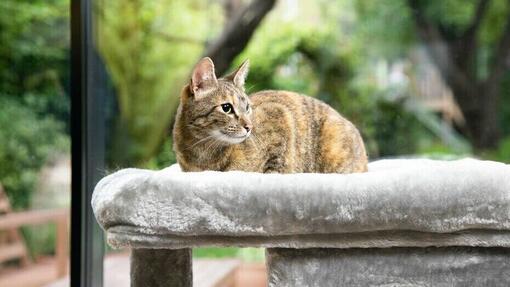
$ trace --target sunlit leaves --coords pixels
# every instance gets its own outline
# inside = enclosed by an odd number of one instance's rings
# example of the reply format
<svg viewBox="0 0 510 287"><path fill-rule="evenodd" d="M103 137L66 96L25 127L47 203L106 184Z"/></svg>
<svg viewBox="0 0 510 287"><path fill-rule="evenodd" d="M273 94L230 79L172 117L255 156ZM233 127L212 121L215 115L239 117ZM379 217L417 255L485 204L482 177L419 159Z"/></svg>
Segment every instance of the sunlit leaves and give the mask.
<svg viewBox="0 0 510 287"><path fill-rule="evenodd" d="M181 87L186 83L186 78L191 68L198 59L204 49L205 41L215 34L221 20L218 5L211 5L206 1L189 1L167 0L152 1L136 0L103 0L98 2L96 13L98 27L97 40L99 48L115 87L120 114L116 131L124 136L114 135L114 149L120 149L112 159L117 164L127 163L138 164L149 159L154 155L169 130L170 118L177 106Z"/></svg>
<svg viewBox="0 0 510 287"><path fill-rule="evenodd" d="M69 4L68 0L31 1L25 0L1 0L0 5L0 50L0 91L13 95L20 95L24 92L54 89L56 84L58 89L60 84L65 83L67 77L69 50ZM57 70L56 74L49 75L48 70Z"/></svg>
<svg viewBox="0 0 510 287"><path fill-rule="evenodd" d="M46 116L42 117L37 115L32 109L28 108L26 103L22 102L15 98L0 93L0 143L0 181L4 186L9 197L16 208L22 207L27 208L30 202L30 197L34 189L39 170L50 155L55 155L55 153L65 151L69 144L68 139L64 134L64 125L51 117Z"/></svg>
<svg viewBox="0 0 510 287"><path fill-rule="evenodd" d="M354 6L356 10L356 15L355 36L353 39L357 48L361 50L367 56L374 58L383 56L391 59L395 59L404 56L410 45L414 44L416 40L414 33L412 20L410 17L410 11L405 0L386 0L372 1L354 0Z"/></svg>

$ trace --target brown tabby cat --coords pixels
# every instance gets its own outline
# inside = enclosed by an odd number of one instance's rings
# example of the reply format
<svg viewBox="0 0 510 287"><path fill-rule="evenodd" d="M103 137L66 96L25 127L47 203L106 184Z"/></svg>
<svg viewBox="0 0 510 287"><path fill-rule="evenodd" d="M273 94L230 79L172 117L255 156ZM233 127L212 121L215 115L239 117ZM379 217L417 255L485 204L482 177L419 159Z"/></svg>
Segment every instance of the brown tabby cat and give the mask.
<svg viewBox="0 0 510 287"><path fill-rule="evenodd" d="M178 162L184 171L192 171L215 170L220 171L237 170L257 172L296 173L307 172L330 173L342 173L363 172L367 170L367 157L362 139L356 127L330 107L317 99L285 91L264 91L253 94L249 97L244 93L244 85L248 70L249 62L245 62L232 74L224 78L216 79L213 63L210 58L203 58L196 66L192 74L191 82L182 91L173 133L174 147Z"/></svg>

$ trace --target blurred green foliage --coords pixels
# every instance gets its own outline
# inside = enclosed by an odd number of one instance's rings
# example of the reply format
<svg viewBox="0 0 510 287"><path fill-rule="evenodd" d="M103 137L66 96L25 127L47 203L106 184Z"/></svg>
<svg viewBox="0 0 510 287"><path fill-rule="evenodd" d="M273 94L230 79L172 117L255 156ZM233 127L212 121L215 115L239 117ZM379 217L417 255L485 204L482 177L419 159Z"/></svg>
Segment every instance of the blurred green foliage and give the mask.
<svg viewBox="0 0 510 287"><path fill-rule="evenodd" d="M172 138L168 135L161 148L161 151L155 156L145 164L145 167L151 169L159 169L170 166L171 165L175 163L176 163L176 159L175 155L173 151L172 142Z"/></svg>
<svg viewBox="0 0 510 287"><path fill-rule="evenodd" d="M355 37L362 54L370 58L362 64L367 71L377 58L392 62L412 59L412 52L419 46L424 47L438 45L438 43L423 43L416 32L415 25L412 15L413 11L408 6L409 1L402 0L390 1L368 1L354 0L356 11L361 20L356 25L359 37ZM490 73L494 71L495 63L502 59L495 59L510 11L510 4L504 0L488 1L487 10L480 22L480 27L474 38L475 45L473 60L465 58L465 68L458 69L465 75L473 75L471 80L482 86L481 89L490 89L486 84ZM465 33L475 22L476 9L481 1L475 0L445 0L443 1L417 1L417 6L424 10L426 17L442 36L443 44L447 44L451 54L451 58L464 57L455 53L469 48L458 45L458 41L463 37L467 37ZM500 104L497 111L503 136L508 135L509 131L508 127L509 113L508 105ZM501 102L508 103L509 93L508 82L510 78L510 74L507 68L503 76L504 80L502 84L497 83L501 88L500 94ZM458 146L452 146L444 142L446 149L454 149L453 153L459 153ZM465 127L455 127L466 134ZM426 140L437 145L437 141ZM482 156L491 152L484 153L477 151ZM434 63L434 58L428 60ZM500 160L509 160L502 157Z"/></svg>
<svg viewBox="0 0 510 287"><path fill-rule="evenodd" d="M0 152L0 181L4 186L14 208L28 208L30 201L30 196L34 189L34 184L36 183L39 171L48 158L57 151L66 151L69 144L69 140L65 133L64 124L50 117L42 117L38 115L25 103L11 97L0 95L0 124L3 128L0 129L0 141L1 145Z"/></svg>
<svg viewBox="0 0 510 287"><path fill-rule="evenodd" d="M359 21L347 14L344 18L351 19L351 25L359 30L342 33L337 30L337 26L330 24L331 18L308 24L292 22L280 23L281 20L271 19L258 29L257 33L249 46L236 60L234 67L246 58L252 59L247 84L248 93L266 89L285 89L295 91L319 98L334 107L358 126L364 138L371 158L409 154L416 152L421 137L433 137L405 106L403 100L395 100L385 95L392 92L377 87L369 78L366 67L372 54L390 58L397 57L394 46L375 51L363 47L372 41L377 43L374 37L382 31L378 30L369 31L367 20ZM327 11L333 19L343 18L346 10L338 10L336 15L331 15L332 11ZM393 51L386 55L384 51ZM402 40L398 44L403 45Z"/></svg>
<svg viewBox="0 0 510 287"><path fill-rule="evenodd" d="M510 136L506 136L508 137L503 138L500 143L498 148L494 150L491 151L487 151L481 155L484 158L491 160L500 161L505 163L510 164Z"/></svg>
<svg viewBox="0 0 510 287"><path fill-rule="evenodd" d="M500 105L501 109L500 122L503 130L503 134L508 135L510 135L510 75L507 75L504 81L503 80L502 96L501 103ZM510 157L505 159L510 161Z"/></svg>
<svg viewBox="0 0 510 287"><path fill-rule="evenodd" d="M236 257L246 262L263 262L265 258L265 252L263 248L234 248L231 247L227 248L193 248L193 257L200 258L205 258L209 257L218 258L223 258Z"/></svg>
<svg viewBox="0 0 510 287"><path fill-rule="evenodd" d="M430 111L418 115L409 103L414 94L407 85L381 85L379 78L378 63L390 66L396 63L408 63L412 52L419 44L413 25L410 11L405 0L364 1L360 0L281 1L272 13L262 22L248 46L232 63L232 70L248 57L252 61L247 83L249 93L265 89L286 89L316 97L330 104L358 126L364 138L371 158L416 154L445 158L465 155L470 151L444 140L430 125L441 120ZM95 2L96 42L114 88L113 119L107 156L111 167L139 166L156 169L163 168L175 162L170 134L172 119L178 103L180 90L188 80L189 73L207 45L219 35L226 23L221 1L195 0L99 0ZM0 5L0 123L0 180L15 208L27 208L39 170L55 153L69 152L69 0L1 0ZM476 58L478 78L487 77L488 64L510 7L505 0L493 0L477 40L482 44ZM427 16L439 23L453 36L466 28L474 12L475 0L424 1ZM479 156L510 162L510 77L507 72L503 87L500 117L505 138L498 149ZM232 255L250 258L260 258L260 251L240 251L236 249L197 249L195 256L217 256ZM42 252L51 251L52 241L38 241L36 232L27 232L30 245ZM404 71L407 78L416 76L417 71Z"/></svg>
<svg viewBox="0 0 510 287"><path fill-rule="evenodd" d="M365 139L371 157L392 156L427 150L427 145L444 145L445 149L454 151L459 147L447 142L424 122L439 121L433 113L425 113L418 117L405 105L411 95L407 87L383 87L377 83L375 65L382 61L389 65L407 60L418 43L407 2L403 0L363 1L355 0L331 2L321 1L293 1L299 8L295 14L288 17L289 9L282 4L259 27L249 45L234 61L232 70L246 58L251 59L251 68L247 86L248 93L264 89L287 89L317 97L330 104L358 125ZM133 0L128 2L100 1L97 10L99 24L98 43L116 88L119 112L110 152L111 161L115 166L138 165L159 169L174 161L170 151L169 126L178 101L180 89L193 65L197 61L208 41L217 35L225 21L219 2L198 0L186 2L171 0L163 0L149 3ZM426 14L455 33L465 28L473 15L476 0L461 5L460 0L427 2ZM491 8L480 37L488 46L493 45L498 33L505 14L494 7L508 9L498 0ZM405 94L402 98L393 94ZM487 23L496 24L492 28Z"/></svg>
<svg viewBox="0 0 510 287"><path fill-rule="evenodd" d="M13 206L17 208L26 208L29 204L39 170L53 153L68 151L69 142L67 132L69 113L69 99L67 93L69 67L69 2L65 0L33 1L4 0L0 2L0 43L0 114L0 181L4 186Z"/></svg>
<svg viewBox="0 0 510 287"><path fill-rule="evenodd" d="M68 0L2 0L0 4L0 11L2 11L0 18L0 53L0 91L4 94L19 96L32 92L39 95L62 94L64 87L68 84L69 66L69 4Z"/></svg>
<svg viewBox="0 0 510 287"><path fill-rule="evenodd" d="M38 258L45 255L54 254L55 250L55 245L57 228L53 223L48 225L35 226L27 227L23 227L21 230L27 246L28 247L29 255L33 258Z"/></svg>
<svg viewBox="0 0 510 287"><path fill-rule="evenodd" d="M0 89L0 182L4 187L11 204L16 210L28 208L42 167L55 156L64 153L69 153L69 97L68 93L69 79L69 0L1 0L0 5ZM35 256L54 251L54 227L23 228L23 233L31 254Z"/></svg>
<svg viewBox="0 0 510 287"><path fill-rule="evenodd" d="M153 157L160 148L169 129L171 119L179 101L180 90L196 60L202 52L208 34L214 31L207 20L215 21L214 16L222 13L215 13L214 6L207 6L205 1L186 1L164 0L155 1L135 0L96 0L95 12L98 28L97 39L98 47L104 60L115 87L118 105L118 110L108 155L110 163L116 166L130 166L144 164Z"/></svg>

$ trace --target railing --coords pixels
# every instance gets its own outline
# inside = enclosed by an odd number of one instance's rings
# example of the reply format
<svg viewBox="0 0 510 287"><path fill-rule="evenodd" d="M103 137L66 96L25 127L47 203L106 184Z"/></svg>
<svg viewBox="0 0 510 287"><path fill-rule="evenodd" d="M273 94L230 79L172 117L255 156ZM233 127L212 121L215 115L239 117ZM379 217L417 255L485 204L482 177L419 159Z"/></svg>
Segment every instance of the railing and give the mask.
<svg viewBox="0 0 510 287"><path fill-rule="evenodd" d="M67 274L68 258L68 231L69 209L65 208L64 209L44 210L34 210L30 211L14 212L3 215L0 216L0 230L10 230L19 228L24 226L48 224L49 223L56 223L56 229L55 253L56 261L56 278L62 277ZM7 259L20 256L21 252L14 252L18 249L9 247L9 248L0 250L0 258Z"/></svg>

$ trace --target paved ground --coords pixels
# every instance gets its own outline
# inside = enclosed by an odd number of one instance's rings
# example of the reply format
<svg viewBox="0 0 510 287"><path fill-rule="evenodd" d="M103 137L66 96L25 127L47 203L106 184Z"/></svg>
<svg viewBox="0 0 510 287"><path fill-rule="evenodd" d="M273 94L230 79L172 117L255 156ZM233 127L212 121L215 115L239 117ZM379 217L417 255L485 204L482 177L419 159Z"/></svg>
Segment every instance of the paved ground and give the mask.
<svg viewBox="0 0 510 287"><path fill-rule="evenodd" d="M55 261L53 260L44 260L41 262L36 262L38 263L25 268L21 271L18 267L2 268L0 275L0 287L39 287L46 282L51 282L57 278L56 274Z"/></svg>

